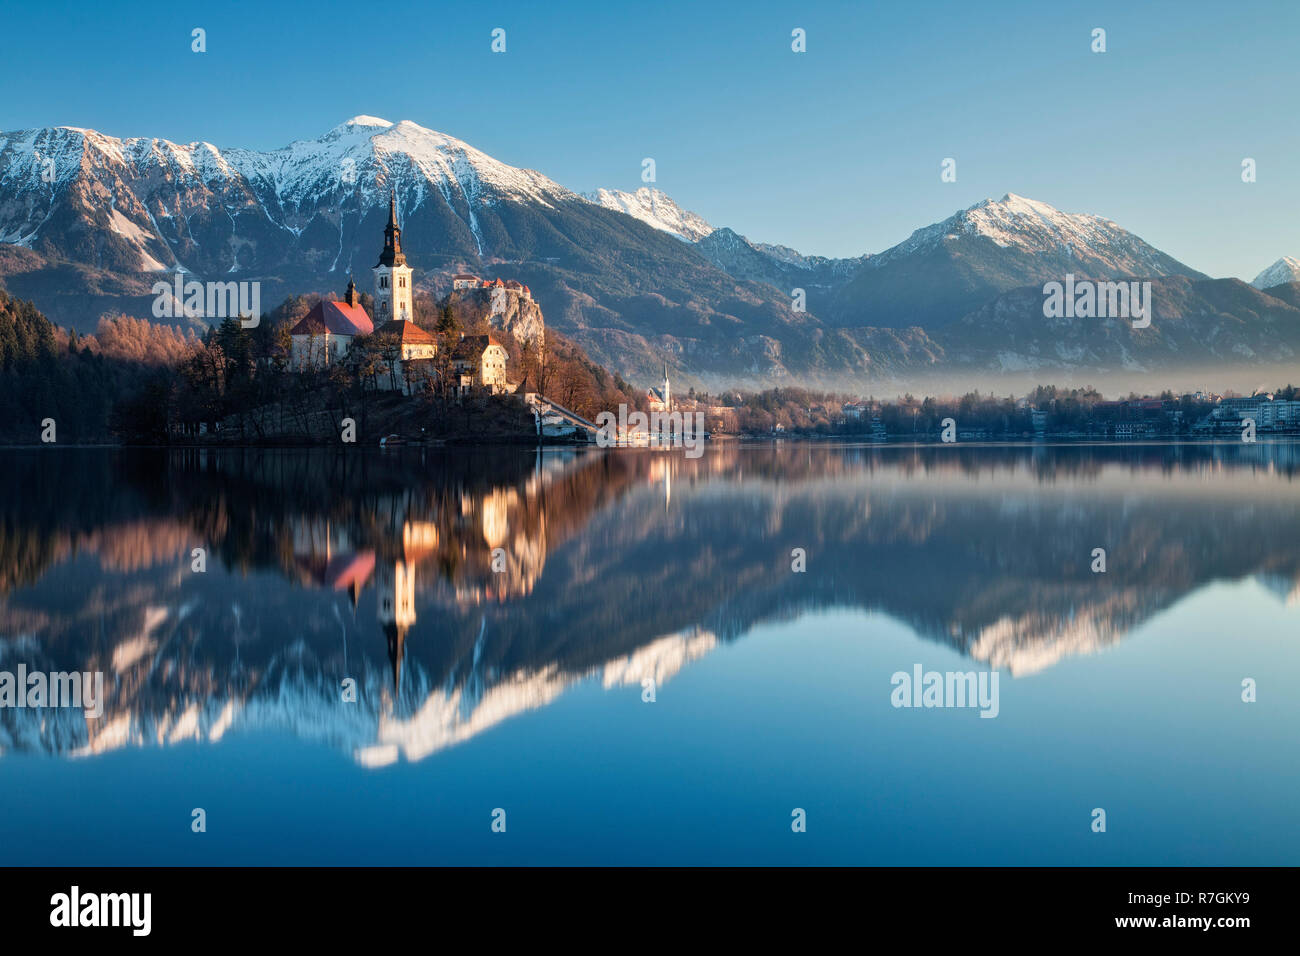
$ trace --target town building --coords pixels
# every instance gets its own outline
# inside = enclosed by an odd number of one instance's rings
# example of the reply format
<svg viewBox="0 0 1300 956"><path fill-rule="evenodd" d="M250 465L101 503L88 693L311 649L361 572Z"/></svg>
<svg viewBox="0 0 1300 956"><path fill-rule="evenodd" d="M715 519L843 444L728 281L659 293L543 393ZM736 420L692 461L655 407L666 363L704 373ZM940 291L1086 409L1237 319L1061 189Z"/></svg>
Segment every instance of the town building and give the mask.
<svg viewBox="0 0 1300 956"><path fill-rule="evenodd" d="M463 394L473 388L487 388L495 394L510 390L506 380L507 349L493 335L465 335L454 347L451 354L453 367L459 379L459 387Z"/></svg>
<svg viewBox="0 0 1300 956"><path fill-rule="evenodd" d="M671 412L672 408L671 393L667 367L665 363L663 383L661 387L657 389L653 387L647 390L646 398L651 412Z"/></svg>
<svg viewBox="0 0 1300 956"><path fill-rule="evenodd" d="M1290 428L1300 425L1300 401L1274 400L1259 405L1257 411L1257 425L1263 429Z"/></svg>
<svg viewBox="0 0 1300 956"><path fill-rule="evenodd" d="M324 368L345 359L355 338L373 332L373 323L362 305L354 283L350 278L344 301L322 300L290 330L291 346L290 364L292 369L299 371Z"/></svg>
<svg viewBox="0 0 1300 956"><path fill-rule="evenodd" d="M409 319L393 319L381 326L374 332L377 338L381 337L387 347L385 353L385 361L388 367L388 374L380 377L376 384L382 389L400 390L409 395L418 389L423 381L432 381L436 374L433 365L438 349L438 342L434 335L421 328Z"/></svg>
<svg viewBox="0 0 1300 956"><path fill-rule="evenodd" d="M496 394L512 392L519 386L507 382L508 350L495 334L461 336L457 339L433 334L417 325L414 320L412 271L401 248L401 231L397 219L396 198L393 192L385 234L385 245L373 270L375 279L374 321L360 304L360 296L351 278L343 301L323 300L291 329L291 368L298 371L323 367L346 360L359 337L373 335L372 344L379 345L380 369L373 379L376 388L411 394L433 383L439 373L436 361L441 348L450 350L447 373L455 376L455 387L462 395L481 388ZM453 290L489 288L529 298L532 292L517 280L486 280L462 272L453 276Z"/></svg>
<svg viewBox="0 0 1300 956"><path fill-rule="evenodd" d="M1197 424L1196 429L1202 431L1236 430L1247 419L1253 420L1258 429L1266 431L1289 431L1300 428L1300 401L1276 399L1270 393L1259 393L1251 396L1235 396L1222 399L1207 418Z"/></svg>

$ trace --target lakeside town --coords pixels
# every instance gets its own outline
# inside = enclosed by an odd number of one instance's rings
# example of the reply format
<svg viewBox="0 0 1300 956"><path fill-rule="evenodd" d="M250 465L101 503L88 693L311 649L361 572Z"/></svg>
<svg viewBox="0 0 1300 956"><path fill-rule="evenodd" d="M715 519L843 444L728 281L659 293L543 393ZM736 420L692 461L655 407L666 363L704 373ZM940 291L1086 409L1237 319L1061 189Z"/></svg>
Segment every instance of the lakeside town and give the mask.
<svg viewBox="0 0 1300 956"><path fill-rule="evenodd" d="M236 444L294 444L589 443L635 447L656 443L655 430L680 435L685 421L709 439L795 437L920 442L1059 440L1241 439L1300 434L1300 394L1292 384L1246 396L1205 390L1108 399L1095 389L1041 385L1023 397L982 394L883 399L785 385L756 392L674 389L667 354L657 384L641 390L591 360L580 346L548 326L531 288L518 280L456 272L441 299L419 290L403 247L394 191L370 293L363 293L351 276L342 297L295 296L255 320L219 310L204 336L126 316L102 318L95 336L78 336L54 326L30 304L0 294L7 375L0 399L11 443ZM180 302L167 282L155 285L164 315L204 315L200 283L193 302ZM595 423L615 414L621 424L612 432Z"/></svg>

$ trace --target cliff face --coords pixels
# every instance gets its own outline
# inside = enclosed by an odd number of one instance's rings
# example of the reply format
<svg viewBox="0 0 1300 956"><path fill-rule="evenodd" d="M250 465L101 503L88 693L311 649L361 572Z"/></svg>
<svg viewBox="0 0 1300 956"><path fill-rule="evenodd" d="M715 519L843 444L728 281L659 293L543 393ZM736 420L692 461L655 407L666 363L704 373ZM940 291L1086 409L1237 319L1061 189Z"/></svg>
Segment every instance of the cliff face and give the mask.
<svg viewBox="0 0 1300 956"><path fill-rule="evenodd" d="M515 290L499 288L478 288L451 291L447 300L462 323L466 325L484 318L494 327L511 333L520 342L537 342L545 327L543 315L537 302Z"/></svg>

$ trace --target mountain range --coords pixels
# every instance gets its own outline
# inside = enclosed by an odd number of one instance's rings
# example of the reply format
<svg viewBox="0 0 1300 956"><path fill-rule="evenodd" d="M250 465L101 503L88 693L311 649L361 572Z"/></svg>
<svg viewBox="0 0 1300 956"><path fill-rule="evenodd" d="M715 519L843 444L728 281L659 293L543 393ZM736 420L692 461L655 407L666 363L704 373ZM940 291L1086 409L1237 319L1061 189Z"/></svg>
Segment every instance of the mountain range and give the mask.
<svg viewBox="0 0 1300 956"><path fill-rule="evenodd" d="M680 382L710 386L831 385L878 392L922 382L974 384L1068 376L1197 380L1209 371L1257 376L1261 359L1291 367L1300 348L1298 260L1282 259L1249 285L1236 279L1209 279L1103 217L1071 214L1013 194L975 204L877 254L844 259L805 256L785 246L755 242L680 207L656 187L576 193L535 171L509 166L450 136L404 122L359 115L317 138L267 152L142 138L120 139L65 126L0 134L0 282L61 324L91 332L105 311L150 316L153 284L179 268L202 280L258 280L267 306L294 292L340 293L352 274L364 290L380 248L390 190L397 194L406 251L419 287L442 294L456 271L519 279L531 287L548 323L575 338L598 361L635 381L652 381L667 360ZM1081 279L1151 279L1156 321L1140 331L1119 320L1047 320L1042 315L1042 284L1070 273Z"/></svg>

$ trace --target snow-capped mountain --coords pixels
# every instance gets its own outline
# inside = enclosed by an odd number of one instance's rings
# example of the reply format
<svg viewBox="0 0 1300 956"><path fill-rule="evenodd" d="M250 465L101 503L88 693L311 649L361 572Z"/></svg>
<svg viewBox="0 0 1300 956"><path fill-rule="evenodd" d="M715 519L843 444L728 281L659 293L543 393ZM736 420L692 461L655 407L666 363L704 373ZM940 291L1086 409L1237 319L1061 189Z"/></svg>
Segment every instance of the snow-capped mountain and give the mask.
<svg viewBox="0 0 1300 956"><path fill-rule="evenodd" d="M1300 259L1288 256L1284 256L1270 266L1259 273L1251 283L1255 288L1263 290L1272 288L1287 283L1300 281Z"/></svg>
<svg viewBox="0 0 1300 956"><path fill-rule="evenodd" d="M909 239L873 258L872 266L878 268L898 259L962 238L983 238L1002 248L1039 256L1070 256L1083 265L1107 276L1183 274L1187 268L1111 221L1094 215L1065 213L1045 203L1009 193L1000 200L986 199L942 221L915 231Z"/></svg>
<svg viewBox="0 0 1300 956"><path fill-rule="evenodd" d="M362 115L311 139L266 152L145 138L117 139L94 131L62 127L0 134L0 282L61 324L92 332L104 311L150 316L153 284L168 270L183 269L201 280L258 280L268 308L290 294L341 292L351 274L365 291L382 241L390 191L396 193L404 247L420 289L442 293L455 271L514 278L530 286L549 324L574 337L592 358L634 381L654 381L666 359L683 382L707 386L762 386L796 378L835 386L987 364L975 355L1014 355L1017 366L1043 354L1034 343L991 341L998 334L1023 337L1033 330L1023 322L991 326L982 343L950 327L1008 293L1072 273L1079 278L1206 278L1107 219L1071 213L1012 194L966 208L876 255L841 260L805 256L785 246L754 242L683 209L657 189L599 190L585 198L538 172L504 163L445 133ZM1248 297L1233 294L1221 303L1183 295L1176 299L1217 319L1196 325L1217 361L1259 353L1264 326L1290 329L1281 311L1263 319ZM1124 343L1123 368L1172 366L1186 355L1147 334ZM1116 360L1112 343L1087 341L1072 351L1082 369ZM1275 291L1264 304L1271 310L1296 308L1288 293ZM1105 338L1105 327L1096 324L1078 334ZM803 311L795 311L795 289L804 290Z"/></svg>
<svg viewBox="0 0 1300 956"><path fill-rule="evenodd" d="M787 298L773 289L757 289L737 298L735 281L673 235L572 192L537 172L504 164L453 137L404 122L357 116L319 137L267 152L147 139L118 139L88 130L59 128L0 134L0 237L0 278L14 295L31 299L56 322L90 332L106 310L149 316L152 286L163 270L182 268L201 281L260 280L264 305L294 293L340 293L351 274L365 290L381 245L390 189L396 192L404 248L421 288L443 290L451 274L461 271L518 279L531 287L549 322L578 338L595 359L629 376L650 375L668 356L692 355L691 365L770 373L768 334L779 325ZM683 212L681 227L694 235L708 225ZM653 208L667 210L667 200L654 196Z"/></svg>
<svg viewBox="0 0 1300 956"><path fill-rule="evenodd" d="M586 199L603 207L627 214L653 227L689 242L695 242L710 234L714 228L703 217L682 208L660 190L648 187L642 187L633 192L629 192L602 188L581 195Z"/></svg>
<svg viewBox="0 0 1300 956"><path fill-rule="evenodd" d="M984 200L940 222L916 230L907 240L866 260L861 270L819 313L843 326L942 327L972 310L972 302L985 303L998 294L1017 287L1060 278L1069 272L1080 278L1157 277L1175 275L1206 278L1111 221L1097 216L1065 213L1045 203L1007 193L1001 200Z"/></svg>
<svg viewBox="0 0 1300 956"><path fill-rule="evenodd" d="M494 224L479 222L479 211L505 201L549 207L577 197L537 172L511 167L450 136L405 121L395 124L374 117L356 116L315 140L297 142L271 152L220 148L208 143L179 144L148 138L115 139L93 131L63 127L0 135L0 238L35 249L45 240L58 241L60 229L97 228L104 232L107 248L82 250L93 265L153 271L182 267L193 273L250 273L275 264L284 247L332 238L338 254L330 258L327 271L370 266L347 255L349 241L360 221L381 211L390 189L397 189L402 207L409 213L422 210L452 232L458 245L482 255L491 243Z"/></svg>

